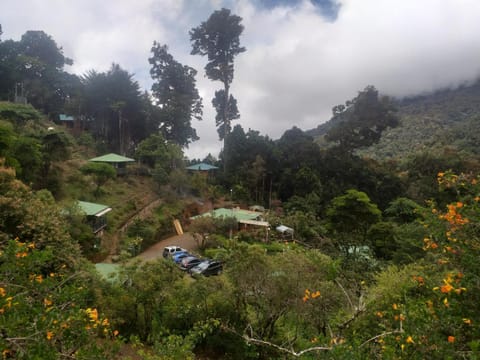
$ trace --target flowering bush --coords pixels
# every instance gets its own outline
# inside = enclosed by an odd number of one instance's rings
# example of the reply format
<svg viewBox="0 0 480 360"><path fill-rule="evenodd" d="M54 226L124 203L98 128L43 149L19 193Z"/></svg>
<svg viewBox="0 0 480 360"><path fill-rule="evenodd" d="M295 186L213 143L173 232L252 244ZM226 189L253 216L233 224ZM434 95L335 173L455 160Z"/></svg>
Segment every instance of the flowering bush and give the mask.
<svg viewBox="0 0 480 360"><path fill-rule="evenodd" d="M0 326L2 333L0 340L0 348L4 359L13 358L29 358L56 359L60 357L83 359L106 359L106 349L99 346L97 339L101 337L114 338L117 333L110 326L109 320L100 316L96 308L87 307L92 295L87 287L88 274L74 269L66 264L50 266L54 256L52 250L38 249L34 243L23 243L18 238L2 244L0 256L0 272L2 276L0 283Z"/></svg>

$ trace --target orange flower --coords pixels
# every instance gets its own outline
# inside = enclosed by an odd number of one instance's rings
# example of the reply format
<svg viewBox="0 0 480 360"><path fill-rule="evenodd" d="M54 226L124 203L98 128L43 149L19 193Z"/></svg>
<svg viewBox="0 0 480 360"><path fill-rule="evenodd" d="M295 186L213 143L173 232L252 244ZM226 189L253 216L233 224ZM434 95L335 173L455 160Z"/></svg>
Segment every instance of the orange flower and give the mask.
<svg viewBox="0 0 480 360"><path fill-rule="evenodd" d="M52 305L52 301L50 299L46 298L45 297L44 302L43 300L45 306L50 306Z"/></svg>
<svg viewBox="0 0 480 360"><path fill-rule="evenodd" d="M114 336L118 336L119 332L118 330L114 330L113 333Z"/></svg>
<svg viewBox="0 0 480 360"><path fill-rule="evenodd" d="M398 306L395 302L392 306L393 310L397 310L398 308Z"/></svg>
<svg viewBox="0 0 480 360"><path fill-rule="evenodd" d="M5 289L2 287L0 287L0 295L1 297L5 297L6 293Z"/></svg>
<svg viewBox="0 0 480 360"><path fill-rule="evenodd" d="M450 335L449 337L448 335L448 339L447 339L449 343L454 343L455 341L455 337Z"/></svg>
<svg viewBox="0 0 480 360"><path fill-rule="evenodd" d="M408 336L406 340L407 343L414 343L414 341L412 337L413 336Z"/></svg>
<svg viewBox="0 0 480 360"><path fill-rule="evenodd" d="M446 285L441 286L440 291L443 293L448 293L454 289L453 286L447 283Z"/></svg>
<svg viewBox="0 0 480 360"><path fill-rule="evenodd" d="M466 318L464 318L463 321L465 324L470 325L472 324L472 321L470 319Z"/></svg>
<svg viewBox="0 0 480 360"><path fill-rule="evenodd" d="M53 332L49 331L47 331L46 336L47 340L51 340L53 338L54 334Z"/></svg>

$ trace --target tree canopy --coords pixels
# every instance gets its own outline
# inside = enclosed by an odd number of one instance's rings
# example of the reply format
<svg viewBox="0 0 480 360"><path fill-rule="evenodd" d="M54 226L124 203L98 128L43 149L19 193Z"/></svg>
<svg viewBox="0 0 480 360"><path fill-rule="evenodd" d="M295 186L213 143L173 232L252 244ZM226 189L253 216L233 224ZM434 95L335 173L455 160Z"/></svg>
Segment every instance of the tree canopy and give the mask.
<svg viewBox="0 0 480 360"><path fill-rule="evenodd" d="M196 55L207 56L208 60L205 70L206 76L213 81L222 81L224 89L216 92L212 102L217 112L216 123L219 132L220 140L224 139L231 130L231 121L239 118L237 106L235 98L230 93L230 85L233 81L234 69L234 58L239 54L245 51L245 47L240 46L240 36L244 28L241 23L242 18L236 15L232 15L230 10L223 8L212 13L207 21L203 22L197 27L190 30L190 38L192 45L192 49L191 54Z"/></svg>
<svg viewBox="0 0 480 360"><path fill-rule="evenodd" d="M383 131L389 127L396 127L399 123L398 117L395 114L395 109L387 96L383 96L379 97L378 90L372 86L367 86L363 91L359 92L357 97L346 102L345 105L338 105L333 108L333 117L332 121L337 124L327 134L327 140L338 143L339 147L347 151L351 151L363 147L367 147L379 141Z"/></svg>
<svg viewBox="0 0 480 360"><path fill-rule="evenodd" d="M162 133L166 140L173 141L182 147L187 146L191 142L199 139L191 123L192 119L201 120L202 114L202 100L196 87L196 82L195 78L197 71L189 66L183 65L176 61L168 51L168 47L155 42L151 50L153 56L148 60L152 66L150 73L151 73L152 79L156 81L152 86L152 92L157 104L160 108L158 112L159 120L158 128Z"/></svg>

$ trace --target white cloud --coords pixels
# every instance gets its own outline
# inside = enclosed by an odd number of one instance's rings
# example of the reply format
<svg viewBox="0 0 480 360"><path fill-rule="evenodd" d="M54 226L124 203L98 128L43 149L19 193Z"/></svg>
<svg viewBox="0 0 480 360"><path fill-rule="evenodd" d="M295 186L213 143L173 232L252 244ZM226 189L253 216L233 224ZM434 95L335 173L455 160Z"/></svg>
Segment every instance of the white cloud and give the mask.
<svg viewBox="0 0 480 360"><path fill-rule="evenodd" d="M480 47L477 35L480 31L480 3L476 0L342 0L338 18L334 21L327 20L306 0L294 7L285 6L269 9L257 6L259 2L252 0L111 0L105 1L83 0L19 0L0 3L0 19L4 32L3 38L18 38L28 29L40 29L48 32L75 62L73 70L80 73L91 68L103 71L114 61L134 74L144 88L150 88L148 57L152 43L156 40L169 45L171 53L181 62L198 69L198 86L204 99L204 121L194 123L201 140L191 145L187 152L192 157L203 157L209 152L217 154L221 145L215 127L211 99L215 90L222 86L205 78L203 68L207 59L190 55L189 30L207 19L212 10L232 6L233 12L243 17L245 28L241 40L248 50L237 57L232 90L238 101L241 114L240 124L246 129L253 128L275 138L294 125L304 129L312 128L329 118L333 106L352 98L367 85L372 84L385 93L400 96L430 91L441 87L454 86L477 77L480 72Z"/></svg>

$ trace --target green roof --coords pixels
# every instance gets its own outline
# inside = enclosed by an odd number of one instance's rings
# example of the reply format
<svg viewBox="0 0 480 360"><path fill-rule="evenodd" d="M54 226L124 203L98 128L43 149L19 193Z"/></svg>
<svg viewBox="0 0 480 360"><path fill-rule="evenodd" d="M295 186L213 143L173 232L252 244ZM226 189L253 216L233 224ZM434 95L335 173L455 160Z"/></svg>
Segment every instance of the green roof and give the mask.
<svg viewBox="0 0 480 360"><path fill-rule="evenodd" d="M106 205L99 204L81 201L77 201L77 203L81 211L82 211L88 216L100 216L112 210L111 208Z"/></svg>
<svg viewBox="0 0 480 360"><path fill-rule="evenodd" d="M59 116L59 120L62 121L74 121L74 117L69 115L64 114L60 114Z"/></svg>
<svg viewBox="0 0 480 360"><path fill-rule="evenodd" d="M90 159L89 160L89 161L94 162L100 162L115 163L130 162L134 162L135 160L130 158L119 155L117 154L112 153Z"/></svg>
<svg viewBox="0 0 480 360"><path fill-rule="evenodd" d="M120 269L120 265L118 264L102 263L96 263L95 266L97 271L104 279L112 281L116 280L118 273Z"/></svg>
<svg viewBox="0 0 480 360"><path fill-rule="evenodd" d="M261 214L252 211L234 208L234 209L219 208L211 211L191 218L192 219L205 216L212 216L216 218L221 218L234 217L237 221L244 220L255 220L259 218Z"/></svg>
<svg viewBox="0 0 480 360"><path fill-rule="evenodd" d="M218 169L218 167L208 164L204 163L198 163L200 164L195 164L187 167L186 169L188 170L201 171L207 171L211 170Z"/></svg>

